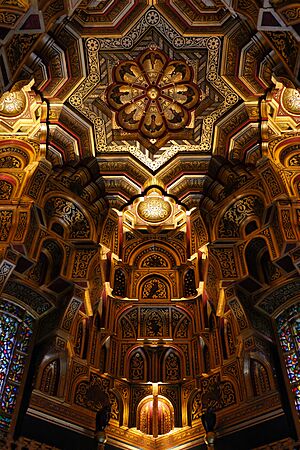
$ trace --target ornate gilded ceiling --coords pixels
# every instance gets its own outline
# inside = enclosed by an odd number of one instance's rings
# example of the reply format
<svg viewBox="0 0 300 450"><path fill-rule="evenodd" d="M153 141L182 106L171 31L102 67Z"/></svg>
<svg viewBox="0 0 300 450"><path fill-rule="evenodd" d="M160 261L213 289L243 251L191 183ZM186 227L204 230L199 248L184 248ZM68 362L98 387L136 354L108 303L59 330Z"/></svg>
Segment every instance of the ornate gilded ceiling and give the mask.
<svg viewBox="0 0 300 450"><path fill-rule="evenodd" d="M186 38L179 34L156 9L152 8L121 38L90 38L85 41L88 75L69 98L69 103L94 124L96 154L111 153L130 153L152 172L156 171L179 152L198 152L211 154L213 149L213 134L215 122L239 101L239 97L220 75L221 38L204 36ZM162 60L156 60L157 67L151 68L151 57L155 58L155 52L146 53L149 48L164 49L157 54ZM195 108L199 96L202 100L190 119L189 111ZM189 89L191 90L190 97L175 93ZM127 91L126 83L136 88L137 92ZM147 79L137 81L142 72L147 74ZM129 93L120 97L120 88ZM131 116L137 105L140 112ZM150 100L149 94L159 97ZM169 139L158 140L167 134ZM108 109L107 100L114 112ZM164 111L164 121L160 112ZM146 113L143 121L143 109ZM151 72L155 75L150 80ZM155 88L150 92L150 86ZM132 138L127 132L132 132Z"/></svg>
<svg viewBox="0 0 300 450"><path fill-rule="evenodd" d="M35 2L0 0L0 36L3 45L0 54L0 83L6 90L0 97L0 165L4 173L0 182L2 237L2 286L8 298L14 297L41 318L41 343L60 329L52 349L71 355L72 363L45 359L39 379L40 394L34 393L32 407L44 414L44 410L63 421L94 431L94 412L89 401L95 379L108 391L114 386L126 402L113 398L117 438L140 447L141 435L127 432L138 424L137 408L143 397L156 393L173 399L176 432L157 441L160 448L183 446L204 433L198 426L206 392L216 393L215 386L224 386L218 393L218 425L225 435L242 423L247 426L259 417L278 417L280 401L276 387L257 387L251 372L264 379L248 361L255 350L261 355L261 337L271 345L272 328L266 314L274 318L298 291L299 280L293 278L299 270L300 176L299 138L300 110L296 76L298 66L285 68L298 54L295 23L287 7L263 8L261 0L163 0L159 1L111 0L41 0ZM181 357L162 358L156 351L178 346ZM143 355L148 360L139 373L131 370ZM237 382L236 388L226 379L232 369ZM144 448L154 448L150 437ZM69 378L59 375L64 366ZM244 380L243 360L249 377ZM227 400L222 395L231 386ZM74 296L67 302L74 284ZM146 436L154 434L141 427ZM53 380L50 391L48 373ZM141 344L145 350L135 353ZM172 360L177 368L174 376Z"/></svg>
<svg viewBox="0 0 300 450"><path fill-rule="evenodd" d="M253 22L264 13L254 1L233 3L216 0L161 1L109 0L105 1L89 0L66 2L60 0L41 2L38 8L25 2L20 2L10 9L12 14L19 14L14 23L8 26L16 32L11 40L11 32L5 34L3 54L7 63L7 77L34 80L34 88L47 101L48 150L47 157L55 167L96 155L100 172L106 186L107 197L113 207L121 208L133 197L142 193L145 182L155 174L162 182L167 193L173 195L190 207L195 206L201 197L211 155L220 155L230 160L254 163L259 156L260 124L260 100L272 84L272 76L283 73L284 58L276 50L265 31L257 31ZM288 87L283 94L287 111L298 106L289 104ZM28 31L28 20L34 27ZM244 17L253 17L246 24ZM282 13L273 11L274 18ZM6 5L2 1L0 11Z"/></svg>
<svg viewBox="0 0 300 450"><path fill-rule="evenodd" d="M242 100L221 74L222 62L222 37L205 34L183 36L156 7L150 7L144 13L126 32L117 37L100 37L94 32L95 37L84 38L85 56L87 68L86 76L68 98L67 103L93 125L94 150L99 159L100 167L105 171L103 159L109 164L109 170L122 171L120 164L125 156L131 155L132 165L144 167L145 176L142 183L136 179L135 175L127 173L136 184L135 194L140 194L143 183L153 174L165 169L167 174L172 168L175 156L180 154L178 161L186 162L181 168L188 167L187 154L192 154L189 165L195 175L182 172L169 181L176 183L168 190L181 198L188 195L199 200L209 159L213 152L214 144L214 132L217 121ZM124 189L125 179L116 174ZM199 172L199 162L203 170ZM194 154L198 155L195 163ZM211 11L211 17L216 11ZM115 192L117 182L115 178Z"/></svg>

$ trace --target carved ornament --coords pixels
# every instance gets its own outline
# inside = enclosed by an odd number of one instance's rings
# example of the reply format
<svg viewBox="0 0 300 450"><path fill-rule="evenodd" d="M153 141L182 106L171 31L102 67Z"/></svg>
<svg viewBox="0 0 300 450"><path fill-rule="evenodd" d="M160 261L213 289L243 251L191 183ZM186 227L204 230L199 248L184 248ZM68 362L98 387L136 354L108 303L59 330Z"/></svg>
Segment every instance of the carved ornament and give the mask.
<svg viewBox="0 0 300 450"><path fill-rule="evenodd" d="M169 132L174 133L183 129L189 125L191 118L190 114L195 108L199 100L200 95L198 87L193 82L193 70L184 60L170 60L164 52L156 49L146 49L136 61L122 61L113 71L113 83L108 87L107 100L112 109L116 112L116 119L119 126L129 132L140 132L144 137L155 140L164 136Z"/></svg>

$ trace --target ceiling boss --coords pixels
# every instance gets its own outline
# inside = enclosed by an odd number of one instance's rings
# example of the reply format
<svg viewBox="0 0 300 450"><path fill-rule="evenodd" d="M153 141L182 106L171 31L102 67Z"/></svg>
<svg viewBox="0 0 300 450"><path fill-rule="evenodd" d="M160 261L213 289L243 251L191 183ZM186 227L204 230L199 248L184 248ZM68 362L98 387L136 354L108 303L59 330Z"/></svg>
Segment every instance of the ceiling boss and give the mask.
<svg viewBox="0 0 300 450"><path fill-rule="evenodd" d="M171 138L190 124L192 111L196 108L200 99L200 92L198 87L193 81L193 69L183 60L171 60L160 50L150 48L143 52L136 61L123 61L113 69L113 82L109 87L107 93L107 100L112 109L116 112L116 122L120 127L128 132L139 133L144 137L157 145L158 139L163 145L167 138Z"/></svg>

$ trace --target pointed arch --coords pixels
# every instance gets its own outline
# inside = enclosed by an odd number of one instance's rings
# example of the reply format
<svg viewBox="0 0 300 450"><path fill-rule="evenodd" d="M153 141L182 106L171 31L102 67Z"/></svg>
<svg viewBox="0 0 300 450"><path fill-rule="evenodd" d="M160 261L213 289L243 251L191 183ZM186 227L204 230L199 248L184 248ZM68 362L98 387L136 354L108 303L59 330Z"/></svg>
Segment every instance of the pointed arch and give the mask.
<svg viewBox="0 0 300 450"><path fill-rule="evenodd" d="M77 323L74 341L74 351L77 356L83 359L85 359L87 355L88 342L89 338L89 334L88 319L85 317L80 317Z"/></svg>
<svg viewBox="0 0 300 450"><path fill-rule="evenodd" d="M262 237L259 236L252 239L248 242L245 248L245 259L249 275L256 281L262 284L270 284L278 275L278 270L272 263L267 241Z"/></svg>
<svg viewBox="0 0 300 450"><path fill-rule="evenodd" d="M241 228L247 219L247 221L255 220L259 228L261 226L264 209L264 200L255 192L250 192L247 196L243 196L237 199L224 210L220 212L217 224L216 238L239 238L241 235Z"/></svg>
<svg viewBox="0 0 300 450"><path fill-rule="evenodd" d="M271 385L267 370L264 364L256 359L252 358L250 358L250 368L251 378L254 395L255 396L259 396L263 395L269 391L271 390Z"/></svg>
<svg viewBox="0 0 300 450"><path fill-rule="evenodd" d="M126 297L126 278L124 270L120 268L115 269L114 278L112 295L118 297Z"/></svg>
<svg viewBox="0 0 300 450"><path fill-rule="evenodd" d="M60 360L58 359L54 359L45 366L42 373L41 380L39 388L39 390L45 394L52 396L57 396L58 387L60 375Z"/></svg>
<svg viewBox="0 0 300 450"><path fill-rule="evenodd" d="M88 213L78 206L74 199L64 196L59 193L52 193L47 195L44 201L44 209L48 224L50 229L56 223L63 227L64 235L67 239L92 239L95 235L94 222Z"/></svg>
<svg viewBox="0 0 300 450"><path fill-rule="evenodd" d="M63 397L64 393L67 372L67 368L68 356L66 351L56 352L58 351L52 351L44 356L40 364L36 382L36 388L45 394L50 396Z"/></svg>
<svg viewBox="0 0 300 450"><path fill-rule="evenodd" d="M194 268L189 268L185 273L183 279L183 296L186 297L193 297L197 294L195 278L195 273Z"/></svg>
<svg viewBox="0 0 300 450"><path fill-rule="evenodd" d="M157 399L153 400L153 396L148 396L141 400L137 408L137 429L148 435L154 435L156 428L157 430L157 435L161 435L169 433L174 427L174 408L171 402L165 396L158 395ZM154 426L154 420L156 423Z"/></svg>
<svg viewBox="0 0 300 450"><path fill-rule="evenodd" d="M140 347L133 349L132 351L129 355L129 358L127 370L127 377L132 381L142 381L146 382L147 380L147 368L148 370L147 359L144 350Z"/></svg>
<svg viewBox="0 0 300 450"><path fill-rule="evenodd" d="M173 348L168 349L163 358L162 365L162 382L169 382L180 381L183 377L183 368L182 359L179 353Z"/></svg>

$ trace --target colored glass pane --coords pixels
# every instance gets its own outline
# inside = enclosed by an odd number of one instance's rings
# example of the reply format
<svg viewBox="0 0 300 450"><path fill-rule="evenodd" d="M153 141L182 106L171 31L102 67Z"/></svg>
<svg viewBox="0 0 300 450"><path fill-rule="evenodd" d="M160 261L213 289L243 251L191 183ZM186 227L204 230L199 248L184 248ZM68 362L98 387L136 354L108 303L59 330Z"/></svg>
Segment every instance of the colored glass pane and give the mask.
<svg viewBox="0 0 300 450"><path fill-rule="evenodd" d="M12 303L3 300L0 304L0 429L8 429L16 403L19 387L21 383L33 330L34 321L24 309Z"/></svg>
<svg viewBox="0 0 300 450"><path fill-rule="evenodd" d="M13 358L10 373L9 380L17 382L21 382L21 378L24 370L26 355L24 355L16 353Z"/></svg>
<svg viewBox="0 0 300 450"><path fill-rule="evenodd" d="M294 305L286 310L277 320L280 344L284 353L285 363L288 376L291 384L291 388L295 401L295 406L300 415L300 337L300 320L299 316L300 312L300 304L297 305Z"/></svg>
<svg viewBox="0 0 300 450"><path fill-rule="evenodd" d="M17 349L22 352L26 353L28 351L28 347L32 333L31 329L30 329L25 325L23 323L20 329L20 337L18 340L17 345Z"/></svg>
<svg viewBox="0 0 300 450"><path fill-rule="evenodd" d="M298 384L292 387L292 391L295 396L296 409L297 409L300 414L300 384Z"/></svg>
<svg viewBox="0 0 300 450"><path fill-rule="evenodd" d="M294 382L300 380L300 368L298 364L298 358L296 354L297 353L291 353L286 356L286 365L290 381Z"/></svg>
<svg viewBox="0 0 300 450"><path fill-rule="evenodd" d="M300 319L297 319L293 325L293 333L295 337L296 345L297 343L298 351L300 348Z"/></svg>
<svg viewBox="0 0 300 450"><path fill-rule="evenodd" d="M15 318L5 315L7 316L0 316L0 392L2 391L4 382L10 363L13 354L15 337L17 331L18 323Z"/></svg>
<svg viewBox="0 0 300 450"><path fill-rule="evenodd" d="M293 349L294 349L294 342L293 342L291 330L289 326L284 326L281 331L280 338L281 345L284 351L289 351Z"/></svg>
<svg viewBox="0 0 300 450"><path fill-rule="evenodd" d="M6 384L3 394L1 402L1 407L2 411L8 413L8 414L12 414L15 406L17 393L18 393L18 386L11 384Z"/></svg>
<svg viewBox="0 0 300 450"><path fill-rule="evenodd" d="M9 425L11 421L11 418L10 417L6 417L6 416L0 413L0 428L8 428Z"/></svg>

